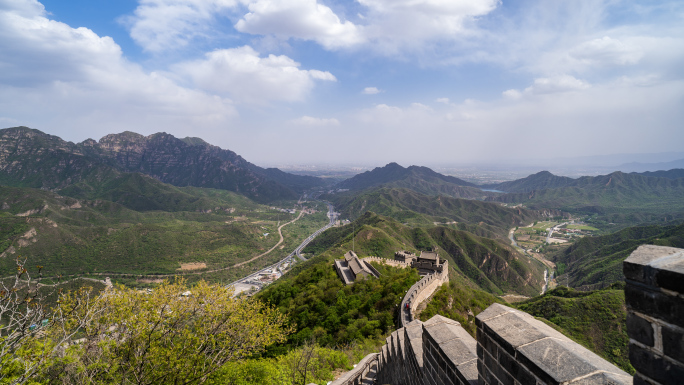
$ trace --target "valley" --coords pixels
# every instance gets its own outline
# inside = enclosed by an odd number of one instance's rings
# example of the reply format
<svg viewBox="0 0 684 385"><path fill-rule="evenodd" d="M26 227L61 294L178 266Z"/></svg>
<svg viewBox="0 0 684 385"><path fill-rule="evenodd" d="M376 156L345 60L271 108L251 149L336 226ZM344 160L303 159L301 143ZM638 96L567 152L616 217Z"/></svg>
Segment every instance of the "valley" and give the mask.
<svg viewBox="0 0 684 385"><path fill-rule="evenodd" d="M18 257L37 277L41 290L63 288L71 290L93 286L98 293L119 286L151 293L173 280L182 279L190 288L210 282L232 291L233 300L259 301L271 307L288 319L289 332L280 343L269 346L256 363L282 359L305 346L345 353L351 363L380 348L389 334L394 332L404 294L420 279L417 271L378 262L393 259L396 251L433 252L448 263L448 281L415 307L415 318L425 321L440 315L459 322L466 332L475 335L475 317L493 304L505 304L541 318L572 339L628 372L634 372L627 358L622 263L640 244L684 247L684 180L675 172L660 175L615 173L574 179L541 172L513 181L479 185L420 166L402 167L394 162L344 179L289 174L279 170L255 166L238 155L195 138L178 139L163 133L146 136L126 132L76 144L28 128L0 129L0 275L6 280L15 273ZM376 279L361 279L343 286L331 265L351 249L380 273Z"/></svg>

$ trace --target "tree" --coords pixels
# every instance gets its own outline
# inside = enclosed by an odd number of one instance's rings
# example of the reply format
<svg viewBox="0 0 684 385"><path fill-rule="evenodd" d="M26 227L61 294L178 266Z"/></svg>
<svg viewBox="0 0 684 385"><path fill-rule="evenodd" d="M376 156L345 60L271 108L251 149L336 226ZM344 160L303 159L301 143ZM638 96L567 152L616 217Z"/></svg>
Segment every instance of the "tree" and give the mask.
<svg viewBox="0 0 684 385"><path fill-rule="evenodd" d="M17 256L15 276L0 281L0 384L19 384L26 383L40 371L68 340L69 342L82 326L97 317L97 307L90 306L94 300L89 288L82 288L75 294L78 299L72 302L70 309L64 308L54 314L46 304L45 298L51 293L41 293L39 282L32 279L26 267L26 260ZM37 266L39 278L41 268Z"/></svg>
<svg viewBox="0 0 684 385"><path fill-rule="evenodd" d="M65 349L43 376L53 382L89 384L114 382L122 384L197 384L205 382L208 376L226 363L245 358L262 351L270 344L283 341L290 330L284 327L285 317L276 310L252 299L234 299L230 289L202 281L190 289L182 279L172 283L166 282L151 291L141 291L121 286L103 293L96 305L100 316L82 328L84 337L81 342ZM76 303L78 295L63 296L59 308L68 313ZM77 319L72 325L80 324Z"/></svg>

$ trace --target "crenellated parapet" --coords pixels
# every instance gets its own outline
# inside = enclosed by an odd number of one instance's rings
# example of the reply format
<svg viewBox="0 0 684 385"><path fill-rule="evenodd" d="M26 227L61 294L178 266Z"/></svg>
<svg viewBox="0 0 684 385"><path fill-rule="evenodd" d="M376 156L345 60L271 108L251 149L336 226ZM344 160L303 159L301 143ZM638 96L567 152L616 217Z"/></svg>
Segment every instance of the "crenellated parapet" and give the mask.
<svg viewBox="0 0 684 385"><path fill-rule="evenodd" d="M477 334L478 370L479 384L484 385L516 384L632 384L632 377L612 364L527 313L499 304L494 304L476 316Z"/></svg>
<svg viewBox="0 0 684 385"><path fill-rule="evenodd" d="M405 322L386 339L386 343L375 357L376 372L368 371L365 383L401 385L496 385L559 384L578 385L601 384L626 385L657 385L684 384L684 249L642 245L625 261L624 268L627 284L625 291L628 309L627 327L630 338L630 360L638 373L633 377L529 314L500 304L494 304L476 316L477 339L472 338L456 321L437 315L427 321L412 320ZM427 282L437 279L437 274L422 278Z"/></svg>
<svg viewBox="0 0 684 385"><path fill-rule="evenodd" d="M624 261L623 269L626 280L625 295L628 312L627 319L627 327L630 338L629 353L631 362L637 372L634 378L634 385L684 384L684 249L649 245L642 245Z"/></svg>
<svg viewBox="0 0 684 385"><path fill-rule="evenodd" d="M415 312L419 304L427 299L443 284L449 281L448 268L441 272L433 274L427 275L410 287L401 302L398 323L399 326L404 326L413 321Z"/></svg>

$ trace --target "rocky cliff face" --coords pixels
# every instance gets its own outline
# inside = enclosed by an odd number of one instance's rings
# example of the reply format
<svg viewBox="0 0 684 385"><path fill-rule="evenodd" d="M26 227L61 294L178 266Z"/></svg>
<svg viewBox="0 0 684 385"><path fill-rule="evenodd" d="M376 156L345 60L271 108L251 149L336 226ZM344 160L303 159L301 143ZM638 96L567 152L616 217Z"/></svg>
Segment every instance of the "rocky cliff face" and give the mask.
<svg viewBox="0 0 684 385"><path fill-rule="evenodd" d="M283 199L296 199L301 189L323 184L318 178L296 176L284 173L291 183L284 183L277 177L270 177L271 172L249 163L234 152L210 145L200 139L195 138L179 139L164 132L146 136L131 132L107 135L97 142L91 139L78 144L67 142L57 137L24 127L0 130L0 183L12 185L52 189L60 189L84 179L95 172L99 175L122 172L136 172L152 176L160 181L178 186L191 186L223 189L237 192L261 202Z"/></svg>
<svg viewBox="0 0 684 385"><path fill-rule="evenodd" d="M49 135L37 130L28 129L25 126L0 130L0 183L10 185L49 189L58 189L79 181L87 174L99 168L107 168L106 164L96 159L92 159L84 155L74 143L64 141L58 137Z"/></svg>

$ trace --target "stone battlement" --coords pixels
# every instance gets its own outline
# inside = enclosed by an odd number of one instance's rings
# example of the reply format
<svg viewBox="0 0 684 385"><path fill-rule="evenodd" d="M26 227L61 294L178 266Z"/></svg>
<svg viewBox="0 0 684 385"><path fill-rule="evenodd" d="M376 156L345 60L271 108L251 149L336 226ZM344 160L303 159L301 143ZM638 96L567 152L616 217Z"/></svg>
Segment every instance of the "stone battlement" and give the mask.
<svg viewBox="0 0 684 385"><path fill-rule="evenodd" d="M417 282L408 290L401 303L398 324L401 327L405 326L413 320L413 316L419 304L427 299L443 284L449 282L448 271L448 262L444 260L444 269L439 272L424 276L421 280Z"/></svg>
<svg viewBox="0 0 684 385"><path fill-rule="evenodd" d="M653 246L641 246L623 263L627 284L625 291L628 310L627 327L630 338L630 360L638 373L633 377L529 314L500 304L494 304L476 316L477 339L472 338L458 322L438 315L425 322L414 320L400 323L401 327L389 336L379 354L368 356L352 371L332 384L337 385L365 384L420 385L491 385L562 384L575 385L606 384L625 385L629 384L650 385L684 384L684 249ZM436 280L438 275L430 275L420 280Z"/></svg>

